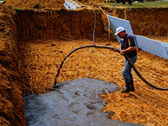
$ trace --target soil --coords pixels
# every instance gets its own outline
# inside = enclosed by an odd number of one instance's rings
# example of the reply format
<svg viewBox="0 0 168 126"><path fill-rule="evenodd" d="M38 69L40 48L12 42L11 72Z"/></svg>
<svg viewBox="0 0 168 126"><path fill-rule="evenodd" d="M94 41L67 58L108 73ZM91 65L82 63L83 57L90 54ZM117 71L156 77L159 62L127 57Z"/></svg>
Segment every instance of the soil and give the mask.
<svg viewBox="0 0 168 126"><path fill-rule="evenodd" d="M18 62L17 64L18 59L17 38L17 32L16 25L13 19L14 19L14 12L12 8L13 7L8 7L1 5L0 6L0 81L0 125L7 126L11 125L24 126L25 122L24 109L23 95L22 90L22 85L20 77L20 74L18 74Z"/></svg>
<svg viewBox="0 0 168 126"><path fill-rule="evenodd" d="M58 41L50 40L46 41L38 40L37 41L27 42L29 43L20 42L20 52L21 56L20 65L20 70L22 78L24 85L24 93L43 93L48 92L53 85L55 77L57 73L59 67L63 59L74 49L81 46L88 45L92 44L92 41L87 40L65 41ZM104 108L103 112L109 111L113 111L115 114L109 116L113 119L127 122L136 123L147 125L168 125L167 116L168 111L167 108L167 101L168 93L164 91L155 90L147 85L133 72L135 87L135 92L131 92L126 94L121 94L120 91L106 95L103 94L99 96L108 102L107 106ZM93 78L101 80L102 79L108 82L115 83L120 88L125 85L125 83L121 73L123 66L124 58L119 54L110 50L94 48L91 54L91 48L85 48L75 52L70 56L66 60L61 69L60 74L57 79L57 83L68 80L73 80L77 78L88 77ZM168 83L167 75L168 73L168 62L167 60L140 50L138 50L138 59L135 65L145 79L151 83L159 87L168 87L167 83ZM119 48L119 42L107 42L99 41L94 44L108 45L114 47Z"/></svg>
<svg viewBox="0 0 168 126"><path fill-rule="evenodd" d="M6 1L5 5L10 6L17 8L29 9L34 7L34 5L38 3L39 5L39 9L65 9L64 4L65 1L69 1L67 0L46 0L48 1L44 0L28 0L30 1L24 0L6 0ZM84 6L82 5L89 6L95 4L93 3L101 2L101 0L73 0L76 1L79 5Z"/></svg>

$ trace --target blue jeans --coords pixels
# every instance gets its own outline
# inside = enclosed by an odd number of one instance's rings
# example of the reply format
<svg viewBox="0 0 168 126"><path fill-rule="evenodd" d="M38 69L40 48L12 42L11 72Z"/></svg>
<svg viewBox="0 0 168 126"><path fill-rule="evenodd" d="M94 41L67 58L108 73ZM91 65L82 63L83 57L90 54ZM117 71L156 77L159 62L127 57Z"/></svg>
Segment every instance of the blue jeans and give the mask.
<svg viewBox="0 0 168 126"><path fill-rule="evenodd" d="M125 59L124 63L124 67L122 73L123 76L125 80L125 82L128 82L133 81L133 77L131 71L131 67L128 61ZM136 62L137 58L137 56L131 56L133 57L129 57L133 64Z"/></svg>

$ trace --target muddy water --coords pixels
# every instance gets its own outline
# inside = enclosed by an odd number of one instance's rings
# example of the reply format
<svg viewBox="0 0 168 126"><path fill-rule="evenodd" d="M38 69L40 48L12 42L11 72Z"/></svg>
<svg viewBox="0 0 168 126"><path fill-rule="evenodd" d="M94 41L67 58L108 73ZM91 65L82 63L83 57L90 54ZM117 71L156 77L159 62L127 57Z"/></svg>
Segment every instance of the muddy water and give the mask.
<svg viewBox="0 0 168 126"><path fill-rule="evenodd" d="M134 126L141 126L138 124L134 124L111 120L108 115L109 114L113 114L113 112L111 112L103 113L102 110L105 106L106 102L99 97L100 94L113 92L117 90L117 86L115 84L102 81L94 79L86 78L80 78L82 79L78 79L71 81L66 81L58 84L58 88L54 91L44 94L30 94L24 97L25 105L25 113L27 126L56 126L54 125L61 126L61 125L68 126L72 125L89 126Z"/></svg>

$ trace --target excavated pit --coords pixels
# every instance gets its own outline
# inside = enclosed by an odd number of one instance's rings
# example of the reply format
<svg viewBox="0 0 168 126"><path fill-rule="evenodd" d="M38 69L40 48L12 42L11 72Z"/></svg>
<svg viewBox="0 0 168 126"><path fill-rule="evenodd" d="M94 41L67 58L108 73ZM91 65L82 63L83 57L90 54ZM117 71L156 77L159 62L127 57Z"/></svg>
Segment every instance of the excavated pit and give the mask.
<svg viewBox="0 0 168 126"><path fill-rule="evenodd" d="M30 93L40 94L43 93L42 85L38 85L41 81L38 76L35 64L35 60L39 65L41 61L39 56L38 58L38 52L41 57L43 61L49 62L54 56L57 57L59 64L62 60L61 57L64 57L63 52L67 51L66 53L77 47L81 46L85 44L91 44L92 42L94 21L94 10L90 9L79 10L75 11L68 11L64 9L58 10L20 10L14 11L11 7L1 6L0 9L0 19L1 23L0 36L1 45L0 49L1 81L1 99L0 103L1 111L1 120L0 125L19 125L21 126L26 125L25 118L24 104L23 99L23 95ZM168 34L167 29L168 29L167 18L168 11L167 8L154 9L128 9L126 12L127 15L126 19L130 20L134 33L142 35L147 35L146 31L158 37L160 36L164 38ZM105 30L106 18L99 9L97 10L96 21L95 41L98 43L109 44L107 35L108 35L107 31ZM142 51L138 51L142 56L139 55L139 61L138 63L143 65L144 57L150 58L150 63L149 67L156 65L151 62L156 61L161 67L157 69L155 68L150 68L162 73L166 75L168 72L163 70L163 69L167 67L167 60L154 56ZM123 9L113 9L103 8L109 13L116 17L125 18L123 13ZM27 69L29 65L28 63L32 63L31 68L36 71L30 75L33 77L31 81L35 83L35 87L32 91L30 83L31 82L29 70ZM48 71L50 75L51 81L54 81L54 78L57 71L55 69L55 73L50 72L51 67L51 63L45 63L48 64ZM119 44L114 42L116 41L111 37L111 46L115 46L119 48ZM53 83L48 84L46 81L45 85L47 92ZM47 57L45 55L50 56L52 50L53 56L50 57L49 61L46 61ZM43 71L45 71L41 63L38 67ZM41 79L45 82L46 78L45 73ZM137 122L136 123L146 124L149 122ZM161 41L165 41L163 38ZM109 79L103 79L107 81ZM138 89L138 86L135 88ZM145 29L141 29L141 27ZM123 121L127 122L126 120Z"/></svg>

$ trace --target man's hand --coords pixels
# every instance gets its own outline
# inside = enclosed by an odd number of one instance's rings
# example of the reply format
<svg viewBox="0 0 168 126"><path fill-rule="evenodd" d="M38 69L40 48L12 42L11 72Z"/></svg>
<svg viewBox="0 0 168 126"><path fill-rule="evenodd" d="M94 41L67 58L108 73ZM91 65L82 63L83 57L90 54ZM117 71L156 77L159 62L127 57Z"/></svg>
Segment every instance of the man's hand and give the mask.
<svg viewBox="0 0 168 126"><path fill-rule="evenodd" d="M131 52L137 49L136 48L135 46L131 47L130 47L124 50L120 50L120 54L122 55L128 52Z"/></svg>
<svg viewBox="0 0 168 126"><path fill-rule="evenodd" d="M120 50L120 54L123 55L125 54L125 50Z"/></svg>

